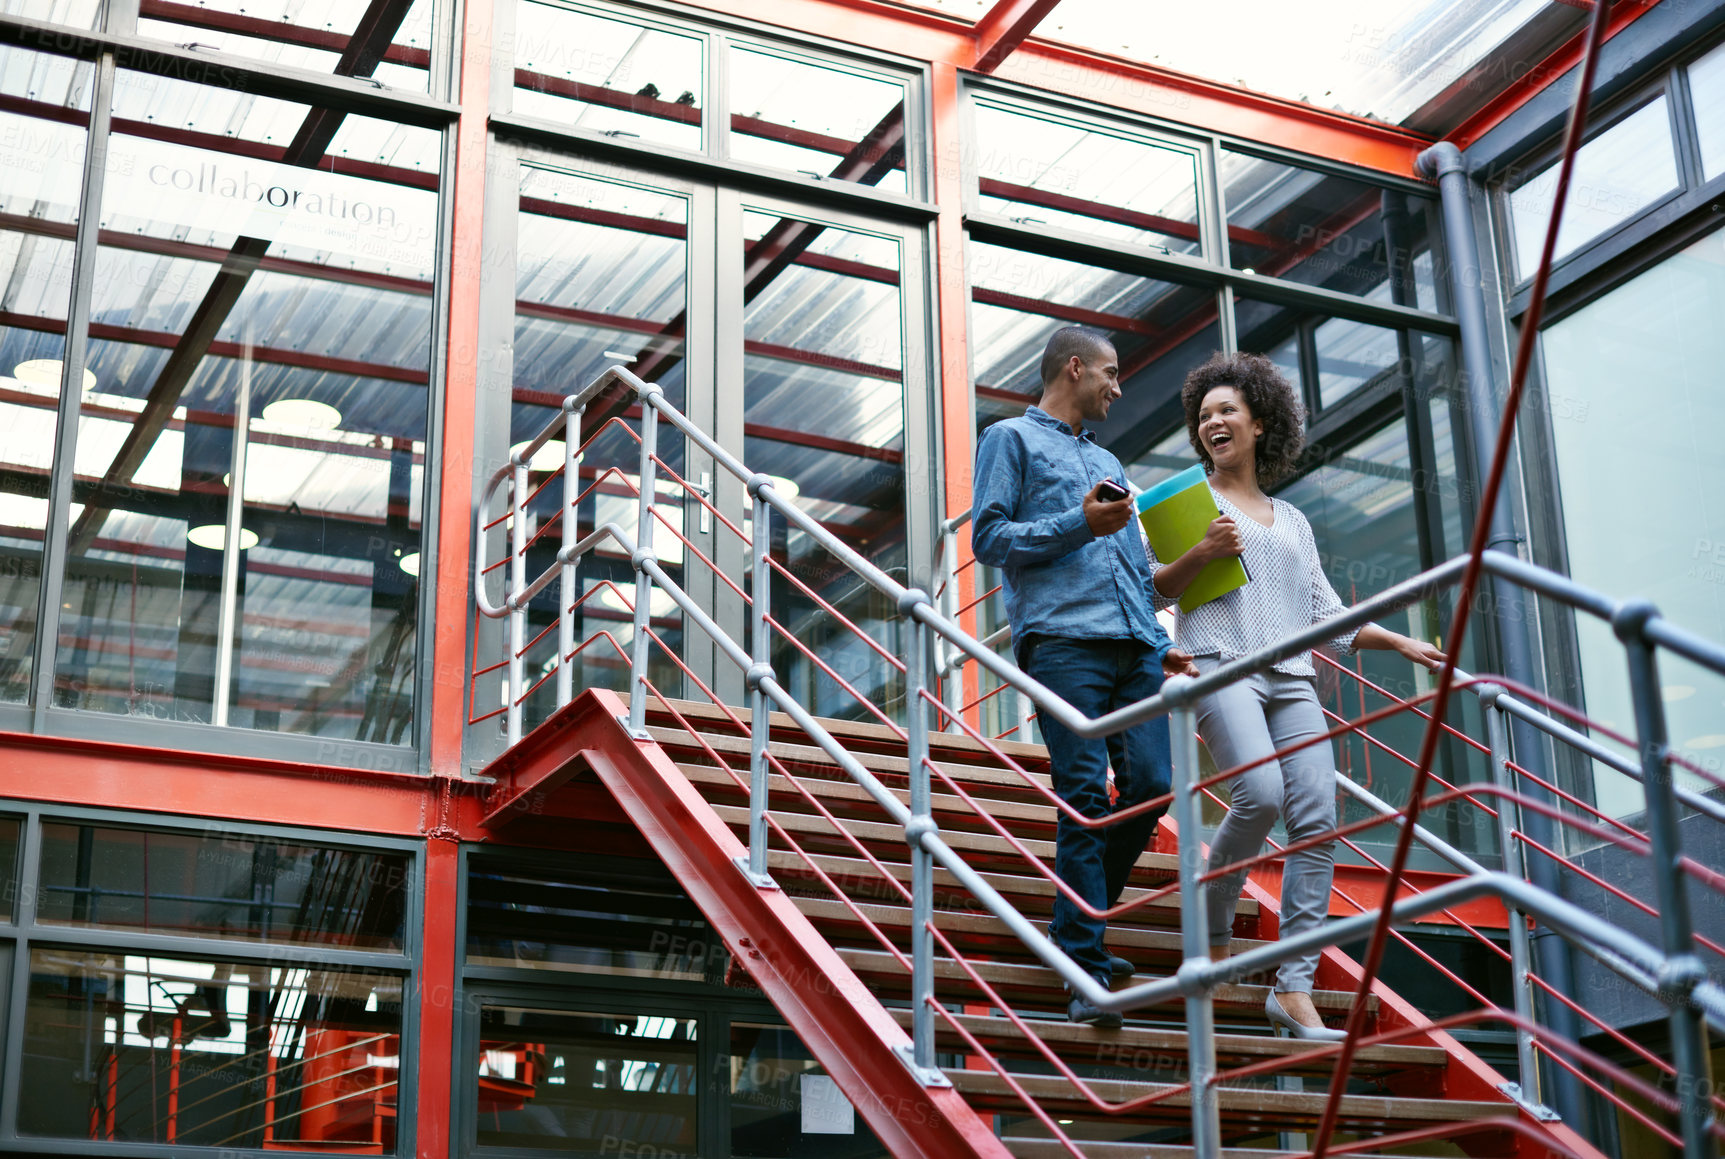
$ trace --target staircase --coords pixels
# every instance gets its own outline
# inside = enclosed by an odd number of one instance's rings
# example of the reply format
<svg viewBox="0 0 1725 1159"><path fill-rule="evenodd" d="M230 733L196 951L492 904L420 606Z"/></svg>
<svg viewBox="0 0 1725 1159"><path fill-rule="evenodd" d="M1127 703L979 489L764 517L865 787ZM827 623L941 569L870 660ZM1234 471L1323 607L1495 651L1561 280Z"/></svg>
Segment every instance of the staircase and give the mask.
<svg viewBox="0 0 1725 1159"><path fill-rule="evenodd" d="M772 714L770 753L781 768L769 781L773 829L767 865L778 890L756 891L734 859L746 859L749 823L748 714L696 702L649 699L643 739L628 735L622 702L606 691L581 695L489 767L492 825L503 835L513 818L540 814L559 787L593 776L604 783L724 936L740 971L775 1000L810 981L800 956L771 953L783 938L827 961L829 990L905 1034L910 1026L910 855L903 829L784 714ZM1069 1023L1061 980L945 871L935 871L933 923L949 944L935 949L935 994L952 1016L935 1020L943 1074L952 1085L940 1109L963 1141L961 1152L1042 1159L1074 1153L1051 1126L1091 1159L1190 1156L1186 1029L1179 1004L1133 1012L1119 1031ZM1495 1088L1502 1079L1440 1030L1405 1043L1359 1049L1334 1144L1435 1131L1454 1136L1471 1155L1594 1154L1560 1124L1533 1131L1517 1105ZM1267 986L1241 983L1215 989L1217 1058L1223 1069L1291 1059L1278 1075L1230 1080L1219 1093L1226 1156L1255 1157L1298 1152L1324 1110L1334 1050L1273 1035L1262 1015ZM1031 855L1051 866L1056 814L1020 773L965 736L935 734L930 758ZM945 839L1022 913L1045 924L1056 890L959 795L937 784L930 806ZM827 1039L840 1058L861 1048L910 1077L882 1040L848 1042L832 1028L817 996L803 995L798 1005L779 1007L890 1149L905 1125L902 1105L846 1083L820 1045ZM1173 973L1181 958L1178 897L1168 894L1110 927L1109 947L1138 966L1134 982ZM823 719L822 723L871 772L908 802L906 744L884 725ZM1155 847L1140 858L1125 900L1174 881L1176 833L1165 818ZM1354 998L1347 960L1332 950L1321 965L1315 1003L1338 1026ZM1276 900L1250 885L1234 929L1236 952L1274 930ZM1369 1009L1376 1027L1421 1025L1423 1017L1380 985ZM1039 745L999 745L1044 787L1048 756ZM774 894L774 913L702 899L702 892L739 892ZM1051 1066L1049 1053L1087 1081L1088 1094ZM1126 1110L1110 1114L1092 1098Z"/></svg>
<svg viewBox="0 0 1725 1159"><path fill-rule="evenodd" d="M476 514L474 584L477 615L507 622L506 640L475 644L468 725L500 717L507 749L485 769L483 825L502 837L531 818L576 816L607 794L679 882L732 954L731 979L759 987L894 1157L937 1157L1372 1154L1595 1157L1600 1152L1446 1033L1448 1024L1513 1027L1523 1080L1559 1066L1690 1159L1714 1154L1724 1102L1706 1081L1705 1024L1725 1031L1725 987L1696 956L1684 881L1725 890L1725 877L1682 858L1677 809L1701 799L1674 785L1673 768L1703 771L1666 745L1654 652L1667 649L1725 675L1725 650L1659 617L1649 604L1621 604L1511 556L1487 550L1476 563L1492 576L1611 623L1628 650L1638 710L1637 764L1534 707L1539 693L1455 673L1488 715L1493 783L1426 796L1426 805L1459 796L1497 819L1505 869L1495 872L1417 826L1409 837L1458 868L1455 881L1421 890L1392 874L1395 924L1471 902L1508 907L1508 952L1460 917L1452 920L1511 961L1514 1009L1504 1008L1434 962L1477 1007L1437 1024L1334 946L1383 934L1377 896L1306 936L1321 953L1315 1000L1321 1014L1358 1032L1342 1044L1275 1039L1263 1021L1264 980L1246 975L1297 950L1278 938L1277 898L1249 880L1228 965L1209 963L1201 930L1203 857L1196 831L1203 792L1191 698L1457 583L1476 561L1459 556L1252 656L1091 721L831 533L672 407L658 387L614 366L575 395L485 486ZM1056 811L1043 749L936 730L965 722L940 699L952 648L1082 736L1110 735L1154 714L1168 714L1174 741L1172 813L1135 869L1126 910L1110 921L1110 947L1138 967L1112 994L1087 977L1043 934L1056 889L1052 873ZM1519 809L1551 809L1504 740L1506 715L1644 781L1646 835L1567 797L1556 820L1654 858L1662 944L1658 947L1528 880ZM1674 1045L1671 1060L1640 1052L1673 1094L1556 1034L1538 1019L1542 981L1529 969L1528 924L1542 924L1666 1006ZM657 455L660 421L749 489L754 529L781 517L897 611L893 650L852 623L773 555L771 535L750 535ZM772 588L783 579L880 657L906 725L839 678L815 649L772 619ZM603 627L576 643L584 558L600 544L629 558L635 575L629 648ZM640 402L640 432L610 418L640 444L639 474L587 467L573 437L587 406L619 386ZM647 614L660 591L681 609L684 635L698 633L745 676L755 716L719 702ZM659 524L749 607L748 647L733 638L660 565L653 542ZM747 587L717 569L658 508L661 479L741 540L753 557ZM772 659L786 645L800 652L882 723L819 719L781 683ZM582 503L608 479L640 496L634 526L580 526ZM592 644L627 663L626 695L574 687L571 662ZM1063 980L1128 1021L1113 1031L1066 1022ZM528 472L534 454L568 429L560 499ZM559 709L524 734L524 703L552 679ZM529 603L556 583L556 618L529 640ZM558 655L529 684L525 655L555 629ZM654 683L669 676L709 697L701 703L671 699ZM1384 818L1406 817L1340 777L1337 782ZM1383 712L1417 711L1419 697L1341 725L1356 730ZM493 519L492 498L508 482L509 512ZM536 543L545 568L529 579L526 556ZM1578 1002L1573 1011L1612 1033ZM502 660L478 659L501 641ZM507 555L486 563L507 534Z"/></svg>

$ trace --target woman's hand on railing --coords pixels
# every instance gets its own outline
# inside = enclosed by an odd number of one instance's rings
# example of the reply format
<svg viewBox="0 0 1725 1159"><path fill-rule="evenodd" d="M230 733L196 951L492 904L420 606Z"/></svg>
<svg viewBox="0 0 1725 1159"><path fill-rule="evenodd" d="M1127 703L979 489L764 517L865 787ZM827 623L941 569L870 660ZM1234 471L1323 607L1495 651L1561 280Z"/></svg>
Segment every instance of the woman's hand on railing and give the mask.
<svg viewBox="0 0 1725 1159"><path fill-rule="evenodd" d="M1355 650L1366 650L1370 649L1393 651L1419 666L1434 671L1441 667L1447 658L1446 654L1436 646L1426 641L1388 630L1376 624L1366 624L1359 630L1354 643Z"/></svg>

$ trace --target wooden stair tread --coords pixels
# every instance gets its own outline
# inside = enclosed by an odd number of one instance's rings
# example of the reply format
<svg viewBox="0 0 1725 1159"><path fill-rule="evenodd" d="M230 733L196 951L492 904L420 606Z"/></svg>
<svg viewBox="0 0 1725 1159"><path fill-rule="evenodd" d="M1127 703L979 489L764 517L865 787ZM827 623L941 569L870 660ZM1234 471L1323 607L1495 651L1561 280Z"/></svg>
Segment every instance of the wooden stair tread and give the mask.
<svg viewBox="0 0 1725 1159"><path fill-rule="evenodd" d="M1021 953L1028 954L1006 923L987 911L967 913L935 909L935 926L950 937L989 937L1008 943ZM1149 929L1110 922L1107 943L1117 952L1135 950L1164 959L1180 957L1182 948L1180 932L1161 929ZM800 912L818 922L857 923L857 916L847 904L837 900L796 896L793 901ZM880 927L908 932L912 926L912 912L907 906L852 901L857 912ZM1267 943L1235 939L1236 952L1257 947Z"/></svg>
<svg viewBox="0 0 1725 1159"><path fill-rule="evenodd" d="M1026 991L1043 991L1052 995L1063 995L1063 983L1058 974L1049 967L994 960L967 960L970 968L991 985L1018 993ZM910 977L894 957L884 951L837 947L836 951L851 969L861 976L902 980L907 985ZM1233 1010L1246 1010L1261 1014L1270 987L1244 984L1222 984L1212 991L1217 1006ZM1320 1012L1337 1017L1344 1016L1353 1004L1354 992L1316 990L1312 992L1313 1003ZM938 955L933 961L936 980L970 981L960 963ZM1373 994L1367 998L1368 1014L1376 1014L1379 999ZM1169 1005L1178 1002L1179 998L1169 998ZM1066 999L1061 996L1058 1003L1063 1007Z"/></svg>
<svg viewBox="0 0 1725 1159"><path fill-rule="evenodd" d="M1143 1056L1166 1056L1183 1069L1187 1059L1187 1033L1183 1030L1130 1025L1111 1031L1062 1020L1038 1019L1028 1021L1039 1038L1054 1048L1083 1047L1091 1061L1106 1064L1117 1061L1121 1066L1144 1066ZM1214 1035L1217 1057L1225 1065L1314 1054L1325 1044L1284 1037L1221 1033ZM1387 1070L1443 1067L1448 1060L1443 1048L1394 1044L1359 1048L1354 1059L1360 1074L1374 1074ZM951 1018L986 1045L1020 1044L1027 1050L1032 1049L1017 1026L1006 1017L991 1015L955 1014ZM1319 1055L1308 1068L1297 1068L1294 1073L1333 1073L1334 1055ZM948 1038L960 1042L947 1017L936 1014L935 1027L943 1046ZM896 1008L890 1012L902 1026L911 1027L913 1011ZM1098 1056L1095 1048L1106 1042L1106 1051Z"/></svg>
<svg viewBox="0 0 1725 1159"><path fill-rule="evenodd" d="M980 853L1002 858L1021 859L1001 838L991 834L943 830L942 837L954 851ZM900 849L906 848L903 828L895 823L852 821L846 823L847 831L865 843L897 844ZM773 813L773 818L789 832L820 835L842 840L827 820L815 814ZM1177 871L1178 855L1146 852L1135 863L1134 873L1148 878L1159 884L1170 880ZM712 805L714 812L729 824L747 827L750 810L745 806ZM1027 840L1021 842L1031 855L1050 863L1054 856L1054 841Z"/></svg>
<svg viewBox="0 0 1725 1159"><path fill-rule="evenodd" d="M842 780L799 778L801 787L836 811L835 803L852 803L862 806L872 815L884 815L884 811L866 789L847 778ZM990 815L1004 823L1013 821L1028 822L1047 833L1055 826L1058 814L1054 805L1027 801L990 799L985 802ZM746 795L747 791L724 770L712 766L680 763L678 767L696 786ZM938 822L944 816L956 816L978 826L983 824L972 807L956 795L937 791L930 794L930 807ZM769 778L769 801L775 810L807 805L803 794L781 774L771 774ZM895 797L908 805L909 791L888 785ZM746 777L747 767L738 770Z"/></svg>
<svg viewBox="0 0 1725 1159"><path fill-rule="evenodd" d="M839 740L854 740L881 747L902 746L904 742L894 731L875 721L819 718L822 725ZM693 724L709 726L721 735L731 735L732 724L727 712L709 702L671 699L669 704ZM931 750L939 760L942 753L962 754L989 760L994 759L983 744L960 733L929 733ZM997 740L991 742L1007 755L1021 762L1047 762L1046 746L1019 741ZM805 736L801 728L785 713L774 711L768 715L771 734ZM649 703L648 720L672 720L670 714L655 700ZM745 725L751 722L751 712L746 706L728 709Z"/></svg>
<svg viewBox="0 0 1725 1159"><path fill-rule="evenodd" d="M1030 781L1044 788L1051 787L1051 778L1045 773L1029 773L1029 779L1014 770L996 767L940 762L941 771L965 785L967 789L989 787L1031 794L1035 792ZM746 766L751 744L749 737L703 734L699 741L683 728L648 725L647 730L653 739L668 751L679 752L692 750L704 753L702 742L722 756L739 757ZM786 764L837 769L835 762L825 751L813 743L799 744L774 740L768 748L771 755ZM882 775L904 777L908 776L906 756L854 751L851 755L867 770Z"/></svg>
<svg viewBox="0 0 1725 1159"><path fill-rule="evenodd" d="M770 849L768 853L769 872L786 877L814 877L810 862L829 876L842 882L878 883L880 879L876 868L865 859L812 853L807 861L800 855L790 850ZM1028 913L1039 914L1050 909L1057 892L1055 884L1042 876L1029 874L1019 875L979 871L978 875L993 888ZM1179 901L1177 893L1167 893L1157 898L1136 915L1136 920L1159 924L1179 922ZM897 880L907 883L911 880L912 868L909 862L880 858L881 866ZM935 868L933 879L936 888L951 890L959 888L955 877L945 869ZM1238 903L1238 917L1255 918L1258 913L1258 902L1245 897ZM1130 889L1121 896L1127 898L1144 891ZM1018 903L1028 899L1037 904L1028 907Z"/></svg>
<svg viewBox="0 0 1725 1159"><path fill-rule="evenodd" d="M1396 1096L1348 1094L1341 1098L1340 1116L1349 1122L1404 1126L1513 1117L1517 1111L1513 1103ZM1265 1087L1217 1086L1218 1104L1233 1128L1252 1123L1314 1121L1322 1115L1329 1096L1327 1090L1283 1091ZM1082 1094L1062 1076L1013 1073L1012 1078L1044 1108L1081 1106L1094 1113ZM1113 1104L1174 1088L1175 1084L1097 1078L1085 1080L1097 1097ZM1004 1078L994 1072L948 1069L944 1072L958 1089L968 1094L1016 1098ZM1172 1109L1189 1110L1188 1095L1181 1093L1147 1106L1141 1111L1164 1116Z"/></svg>

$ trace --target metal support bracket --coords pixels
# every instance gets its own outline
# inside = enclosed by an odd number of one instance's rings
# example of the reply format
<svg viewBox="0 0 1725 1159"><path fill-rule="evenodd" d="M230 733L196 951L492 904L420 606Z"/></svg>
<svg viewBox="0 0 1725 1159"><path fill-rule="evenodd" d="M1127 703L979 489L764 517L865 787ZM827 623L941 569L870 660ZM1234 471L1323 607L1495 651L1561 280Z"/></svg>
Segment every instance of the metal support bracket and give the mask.
<svg viewBox="0 0 1725 1159"><path fill-rule="evenodd" d="M765 889L780 889L779 885L771 875L766 873L756 874L750 871L748 858L744 856L732 858L732 862L749 881L758 888Z"/></svg>
<svg viewBox="0 0 1725 1159"><path fill-rule="evenodd" d="M938 1068L926 1068L917 1066L914 1059L914 1046L908 1042L892 1047L892 1051L924 1087L948 1088L952 1086L951 1080Z"/></svg>
<svg viewBox="0 0 1725 1159"><path fill-rule="evenodd" d="M652 733L644 726L639 729L631 728L627 714L620 714L617 718L618 722L632 739L639 741L653 741Z"/></svg>
<svg viewBox="0 0 1725 1159"><path fill-rule="evenodd" d="M1548 1122L1560 1121L1561 1117L1557 1112L1541 1103L1533 1102L1525 1098L1519 1083L1511 1081L1501 1084L1498 1090L1539 1121Z"/></svg>

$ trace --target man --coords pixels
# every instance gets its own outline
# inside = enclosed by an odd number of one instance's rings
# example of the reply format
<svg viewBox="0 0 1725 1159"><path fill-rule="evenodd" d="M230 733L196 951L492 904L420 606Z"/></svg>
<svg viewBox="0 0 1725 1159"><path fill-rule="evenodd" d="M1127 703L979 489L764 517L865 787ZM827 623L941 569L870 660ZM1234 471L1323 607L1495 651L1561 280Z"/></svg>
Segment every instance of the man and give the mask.
<svg viewBox="0 0 1725 1159"><path fill-rule="evenodd" d="M977 560L1003 569L1007 611L1021 668L1091 718L1156 693L1166 674L1197 675L1190 656L1175 649L1154 613L1149 593L1150 575L1130 496L1108 502L1099 493L1104 478L1126 486L1119 459L1099 445L1086 424L1103 421L1120 393L1118 357L1111 342L1097 331L1073 325L1054 332L1041 359L1041 404L987 429L979 445L974 481L973 548ZM1171 784L1169 729L1163 717L1103 740L1080 738L1044 715L1039 721L1050 752L1054 789L1079 814L1094 819L1111 813L1106 774L1112 764L1120 809L1166 794ZM1092 909L1115 905L1138 857L1151 843L1160 811L1105 828L1087 829L1059 816L1055 872ZM1104 921L1086 916L1062 894L1055 903L1049 936L1101 985L1134 972L1131 963L1107 953ZM1074 996L1068 1010L1071 1021L1118 1027L1121 1017Z"/></svg>

